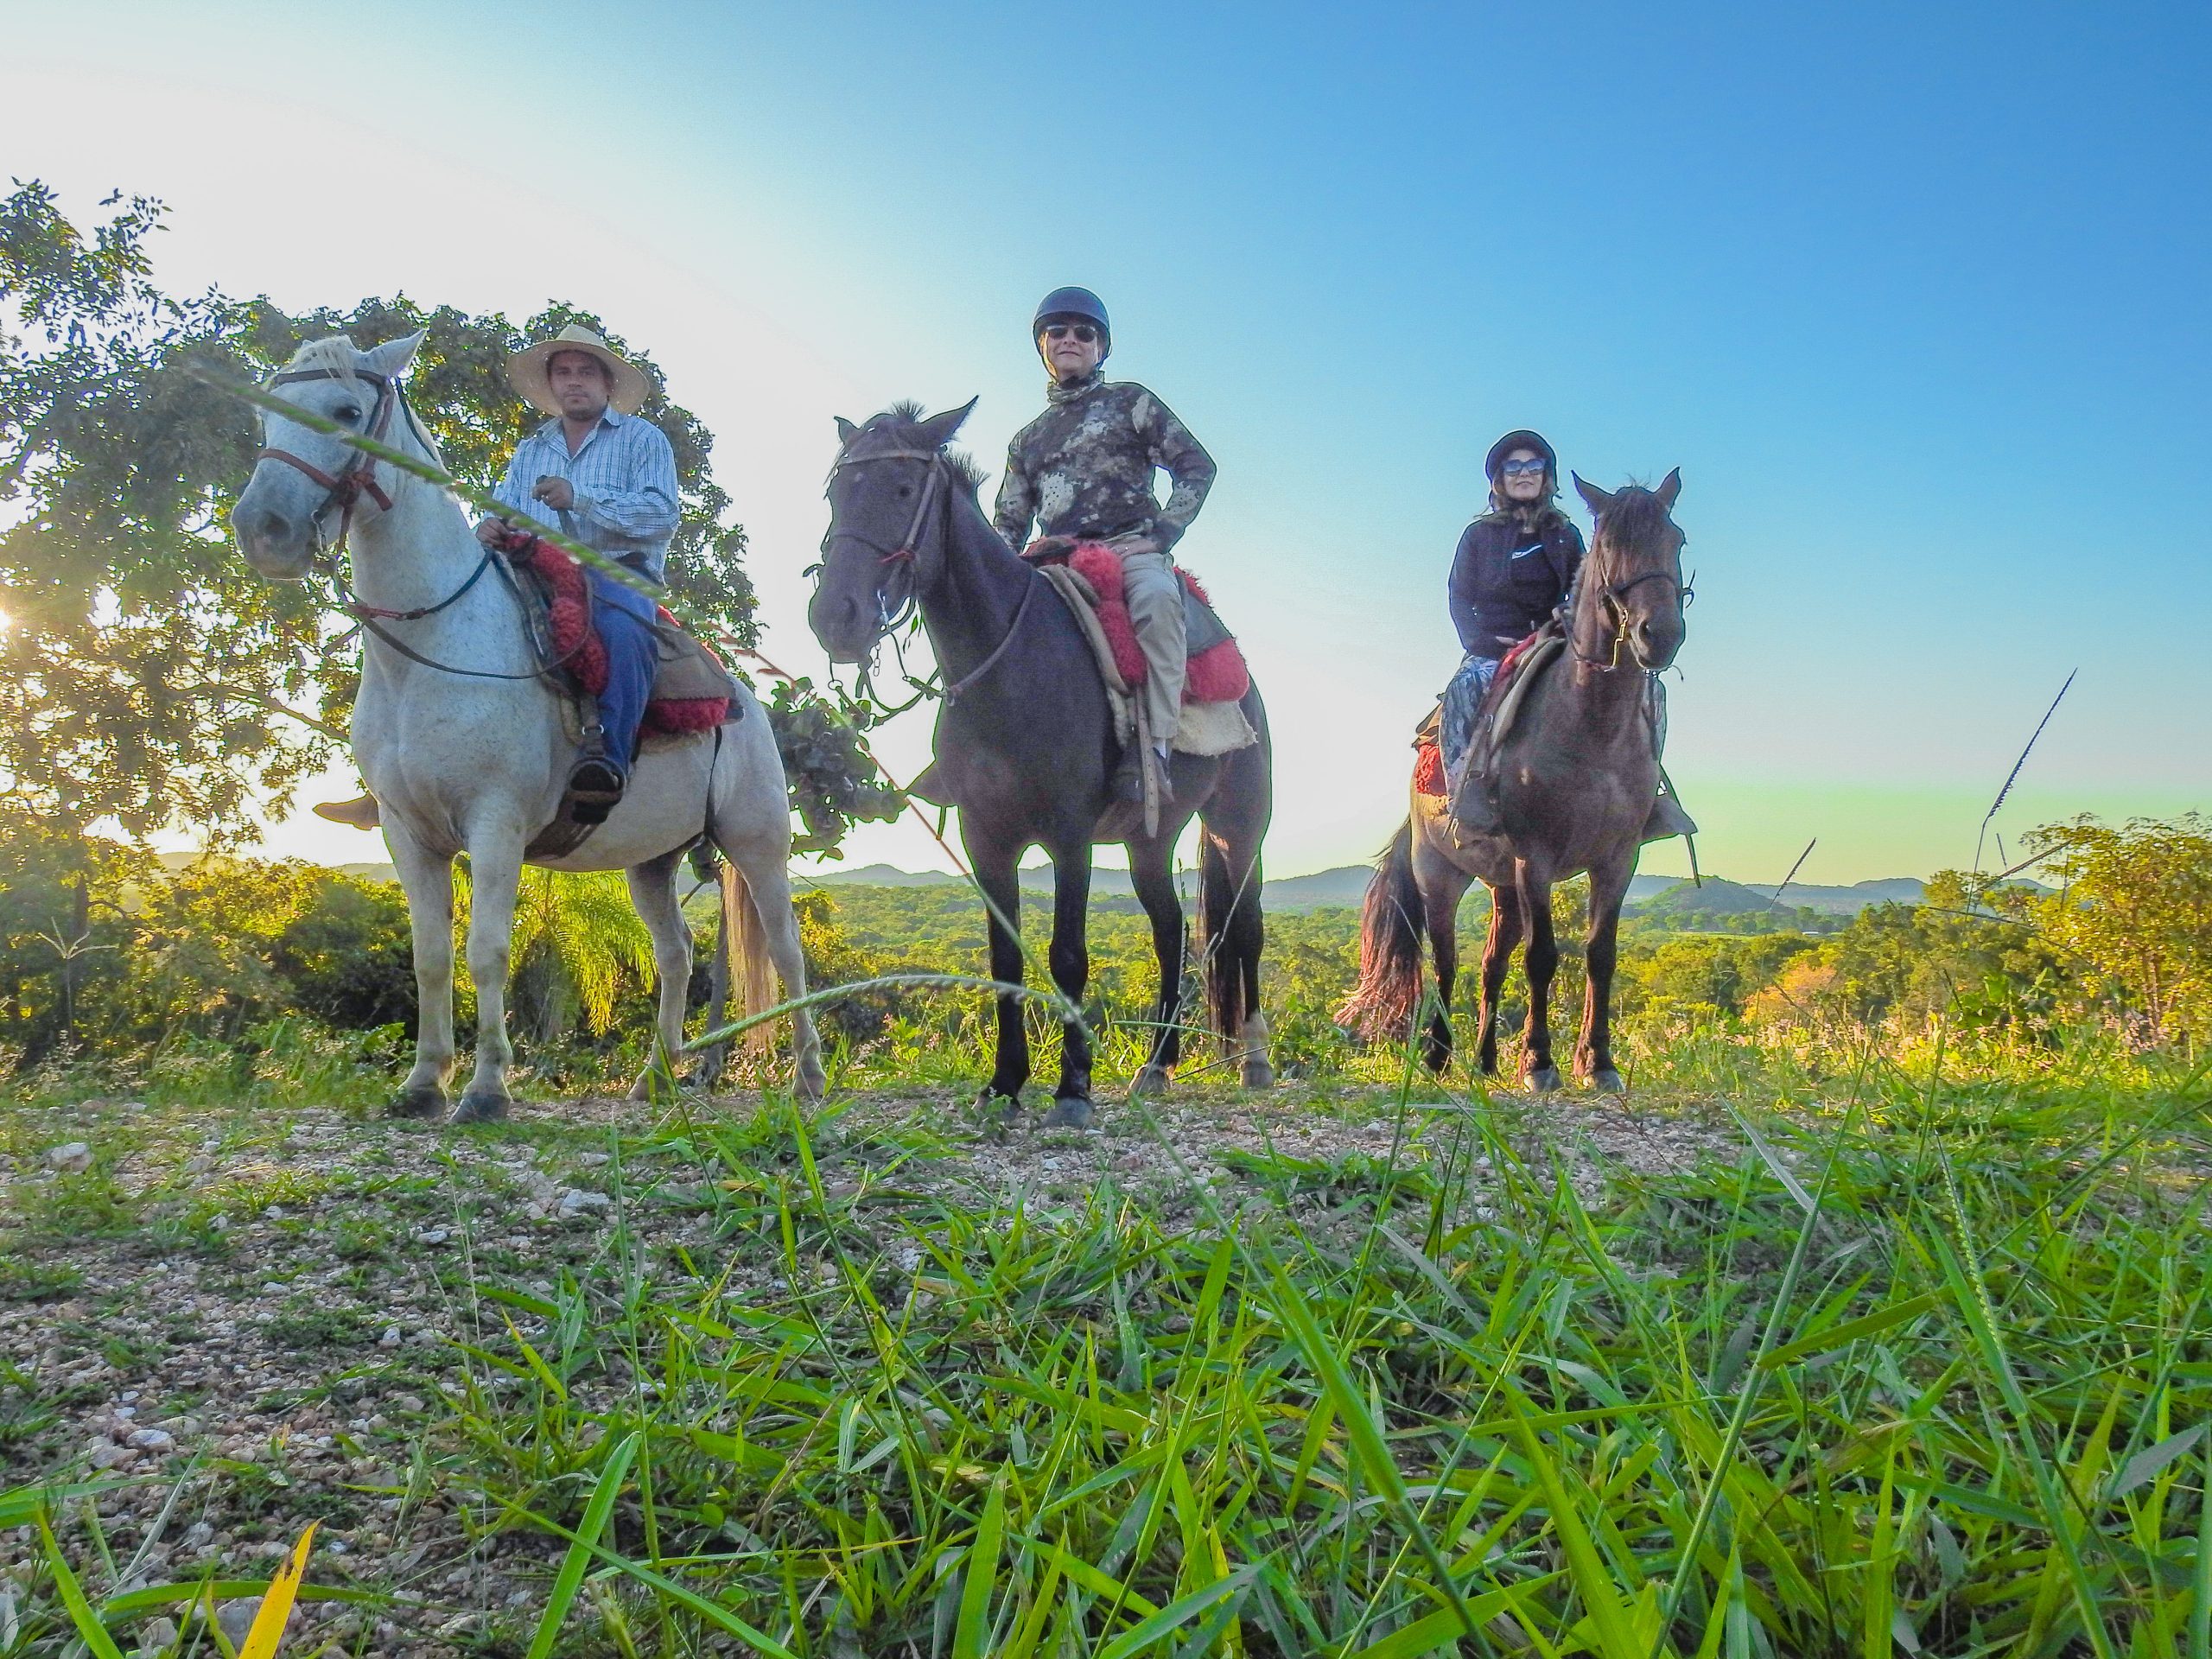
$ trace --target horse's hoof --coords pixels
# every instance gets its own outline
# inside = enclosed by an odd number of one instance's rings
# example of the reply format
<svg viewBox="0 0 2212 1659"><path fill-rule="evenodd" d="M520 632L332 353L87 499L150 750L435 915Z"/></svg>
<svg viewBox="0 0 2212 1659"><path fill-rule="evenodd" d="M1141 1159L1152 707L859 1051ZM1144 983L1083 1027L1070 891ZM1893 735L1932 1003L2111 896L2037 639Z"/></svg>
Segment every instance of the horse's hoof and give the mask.
<svg viewBox="0 0 2212 1659"><path fill-rule="evenodd" d="M1046 1129L1083 1129L1090 1127L1093 1114L1093 1103L1087 1096L1057 1096L1042 1121L1041 1127Z"/></svg>
<svg viewBox="0 0 2212 1659"><path fill-rule="evenodd" d="M1555 1066L1549 1065L1530 1070L1527 1077L1527 1087L1532 1091L1541 1095L1559 1091L1563 1086L1561 1075Z"/></svg>
<svg viewBox="0 0 2212 1659"><path fill-rule="evenodd" d="M802 1067L795 1076L795 1092L799 1102L809 1106L819 1105L826 1096L826 1077L818 1065L811 1067Z"/></svg>
<svg viewBox="0 0 2212 1659"><path fill-rule="evenodd" d="M987 1117L995 1117L1009 1122L1018 1115L1020 1104L1018 1094L1007 1093L987 1084L979 1092L975 1102L976 1109Z"/></svg>
<svg viewBox="0 0 2212 1659"><path fill-rule="evenodd" d="M499 1122L505 1118L511 1103L508 1096L486 1090L471 1090L464 1095L448 1121L456 1125Z"/></svg>
<svg viewBox="0 0 2212 1659"><path fill-rule="evenodd" d="M1131 1097L1162 1096L1168 1093L1173 1075L1166 1067L1148 1062L1140 1071L1130 1084L1129 1093Z"/></svg>
<svg viewBox="0 0 2212 1659"><path fill-rule="evenodd" d="M1625 1089L1620 1073L1610 1065L1595 1071L1589 1077L1590 1085L1596 1092L1617 1095L1624 1094Z"/></svg>
<svg viewBox="0 0 2212 1659"><path fill-rule="evenodd" d="M1260 1090L1271 1089L1274 1085L1275 1075L1270 1062L1263 1059L1247 1059L1241 1069L1240 1080L1242 1087L1247 1090Z"/></svg>
<svg viewBox="0 0 2212 1659"><path fill-rule="evenodd" d="M427 1120L439 1118L447 1110L448 1100L443 1090L434 1084L420 1084L404 1090L392 1100L386 1109L385 1116L396 1119Z"/></svg>

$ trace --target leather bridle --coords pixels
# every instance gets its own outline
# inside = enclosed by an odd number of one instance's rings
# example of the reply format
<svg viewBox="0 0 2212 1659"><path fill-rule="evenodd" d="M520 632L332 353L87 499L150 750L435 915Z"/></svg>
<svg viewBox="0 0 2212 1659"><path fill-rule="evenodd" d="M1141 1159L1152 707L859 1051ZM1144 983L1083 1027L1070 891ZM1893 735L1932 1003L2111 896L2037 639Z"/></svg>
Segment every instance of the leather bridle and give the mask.
<svg viewBox="0 0 2212 1659"><path fill-rule="evenodd" d="M879 639L903 621L917 601L916 563L920 551L920 539L942 483L946 464L942 452L904 449L881 450L859 456L842 456L832 466L832 475L850 467L883 460L912 460L925 462L925 480L913 516L899 545L892 550L855 531L833 529L824 538L823 551L841 540L853 542L879 555L878 563L903 565L906 576L906 586L895 606L891 603L884 588L879 586Z"/></svg>
<svg viewBox="0 0 2212 1659"><path fill-rule="evenodd" d="M327 490L324 500L315 509L310 520L321 541L323 520L334 505L340 510L340 520L338 537L325 545L332 551L344 547L353 510L364 494L375 503L379 511L390 511L392 499L375 479L375 458L365 451L353 451L346 466L334 475L289 450L265 446L258 451L255 461L276 460L295 468ZM401 396L392 378L365 371L346 372L334 368L282 372L267 383L272 387L311 381L358 379L377 386L377 397L365 435L378 443L385 441Z"/></svg>
<svg viewBox="0 0 2212 1659"><path fill-rule="evenodd" d="M842 540L855 543L877 554L879 565L901 565L906 570L906 586L894 606L882 586L878 588L879 622L875 636L878 642L903 622L917 603L920 584L917 572L922 536L949 467L943 451L899 448L840 457L831 468L832 476L849 467L885 460L914 460L925 463L925 482L912 518L898 547L890 549L856 531L832 529L824 537L823 552ZM946 688L944 699L949 705L979 682L1005 656L1015 640L1039 582L1026 585L1004 636L976 669Z"/></svg>
<svg viewBox="0 0 2212 1659"><path fill-rule="evenodd" d="M1686 608L1694 598L1694 588L1675 571L1653 569L1599 588L1599 598L1608 607L1614 645L1609 658L1586 655L1574 641L1572 628L1569 632L1569 644L1576 660L1603 672L1615 672L1621 665L1621 654L1626 637L1624 597L1641 584L1656 580L1673 582L1678 589L1680 607Z"/></svg>
<svg viewBox="0 0 2212 1659"><path fill-rule="evenodd" d="M381 624L420 620L446 610L472 591L488 570L496 569L512 591L515 582L496 547L487 546L476 565L452 593L429 605L403 609L372 606L361 599L348 581L340 559L346 545L353 511L365 495L381 512L391 510L393 499L375 478L376 458L365 451L353 450L346 465L334 475L289 451L268 445L258 451L255 461L273 460L289 465L327 492L310 516L321 553L340 600L340 608L397 654L424 666L462 677L515 681L545 678L567 661L567 656L543 662L539 668L520 674L470 669L437 661L405 643ZM267 384L272 387L310 381L357 379L375 385L378 395L365 435L375 442L385 442L395 414L404 405L404 391L393 378L363 370L315 369L279 373ZM340 512L336 538L325 539L323 522L334 506Z"/></svg>

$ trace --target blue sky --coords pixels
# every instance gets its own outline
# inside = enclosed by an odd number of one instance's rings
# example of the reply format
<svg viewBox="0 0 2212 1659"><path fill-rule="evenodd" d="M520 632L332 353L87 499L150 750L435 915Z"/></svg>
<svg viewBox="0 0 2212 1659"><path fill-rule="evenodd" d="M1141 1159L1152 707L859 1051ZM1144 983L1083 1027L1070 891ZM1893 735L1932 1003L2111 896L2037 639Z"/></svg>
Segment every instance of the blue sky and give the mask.
<svg viewBox="0 0 2212 1659"><path fill-rule="evenodd" d="M88 4L11 19L0 80L0 158L86 207L108 187L155 191L175 207L162 272L308 306L384 290L525 313L551 293L594 306L655 354L721 439L717 467L749 528L777 657L818 675L798 576L819 536L831 414L983 396L969 436L990 462L1039 400L1024 327L1038 293L1067 280L1096 287L1116 315L1115 371L1153 385L1216 454L1221 482L1184 550L1243 636L1275 715L1283 782L1270 864L1285 874L1365 856L1402 816L1408 729L1455 658L1440 593L1453 538L1481 499L1480 455L1500 430L1532 423L1600 483L1680 467L1698 599L1673 696L1672 767L1707 829L1703 863L1743 879L1777 880L1808 837L1821 838L1803 880L1847 880L1966 861L1982 810L2066 671L2082 670L1999 827L2082 810L2168 813L2212 804L2206 415L2208 14L2200 7L1843 8L730 7L270 7L215 3L188 9ZM324 856L372 856L367 841L295 823L270 844ZM864 834L855 855L935 862L914 830ZM913 716L884 744L895 772L919 765L926 731Z"/></svg>

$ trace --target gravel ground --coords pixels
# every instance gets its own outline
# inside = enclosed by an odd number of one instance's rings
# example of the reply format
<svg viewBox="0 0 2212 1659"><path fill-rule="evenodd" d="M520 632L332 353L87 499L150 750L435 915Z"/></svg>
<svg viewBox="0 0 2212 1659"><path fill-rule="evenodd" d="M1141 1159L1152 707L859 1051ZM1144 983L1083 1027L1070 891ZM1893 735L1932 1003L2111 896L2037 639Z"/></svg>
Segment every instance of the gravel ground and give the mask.
<svg viewBox="0 0 2212 1659"><path fill-rule="evenodd" d="M86 1552L99 1590L198 1578L264 1578L310 1519L321 1523L309 1583L375 1592L368 1600L305 1603L295 1623L354 1652L396 1656L485 1649L484 1632L541 1602L553 1542L497 1524L440 1482L434 1466L468 1374L462 1345L496 1342L514 1310L486 1291L548 1296L565 1272L587 1280L617 1246L667 1273L733 1271L730 1293L773 1298L785 1290L774 1274L714 1259L714 1226L697 1199L704 1173L665 1135L718 1111L750 1114L753 1096L661 1109L601 1099L522 1107L508 1125L464 1132L346 1117L330 1109L245 1112L99 1100L54 1109L9 1109L0 1135L0 1488L84 1478L122 1483L92 1500L113 1568ZM816 1135L825 1198L860 1217L892 1190L977 1206L1018 1203L1037 1217L1078 1210L1109 1181L1173 1224L1202 1219L1197 1181L1222 1205L1281 1201L1325 1224L1349 1172L1426 1158L1473 1120L1467 1099L1419 1096L1402 1111L1389 1090L1289 1084L1258 1098L1219 1087L1136 1109L1104 1103L1090 1131L991 1130L945 1091L877 1091L858 1096ZM1485 1119L1501 1132L1491 1150L1545 1166L1554 1155L1593 1199L1616 1172L1665 1173L1742 1144L1725 1113L1695 1102L1500 1096ZM30 1528L0 1535L0 1627L9 1623L37 1546ZM238 1599L223 1608L235 1638L254 1604ZM1486 1151L1474 1163L1473 1205L1493 1173Z"/></svg>

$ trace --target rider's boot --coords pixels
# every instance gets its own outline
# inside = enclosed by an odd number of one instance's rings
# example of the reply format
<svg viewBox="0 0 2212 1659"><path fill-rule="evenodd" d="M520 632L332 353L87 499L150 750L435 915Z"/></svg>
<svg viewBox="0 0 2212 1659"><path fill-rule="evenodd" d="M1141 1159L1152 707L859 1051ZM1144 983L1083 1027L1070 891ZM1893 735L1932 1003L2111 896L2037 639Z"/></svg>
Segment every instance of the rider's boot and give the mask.
<svg viewBox="0 0 2212 1659"><path fill-rule="evenodd" d="M626 776L621 766L606 756L589 756L580 761L569 775L568 789L570 816L577 823L594 824L603 823L620 799L626 785Z"/></svg>
<svg viewBox="0 0 2212 1659"><path fill-rule="evenodd" d="M1670 791L1662 788L1654 801L1639 838L1643 842L1695 835L1699 827Z"/></svg>
<svg viewBox="0 0 2212 1659"><path fill-rule="evenodd" d="M1641 842L1696 834L1699 828L1681 804L1662 767L1661 785L1639 837ZM1667 729L1665 687L1656 674L1648 681L1649 702L1648 711L1655 755L1662 755Z"/></svg>
<svg viewBox="0 0 2212 1659"><path fill-rule="evenodd" d="M365 831L375 830L380 826L379 806L372 794L365 793L359 797L344 802L316 804L312 810L318 816L332 822L346 824Z"/></svg>

